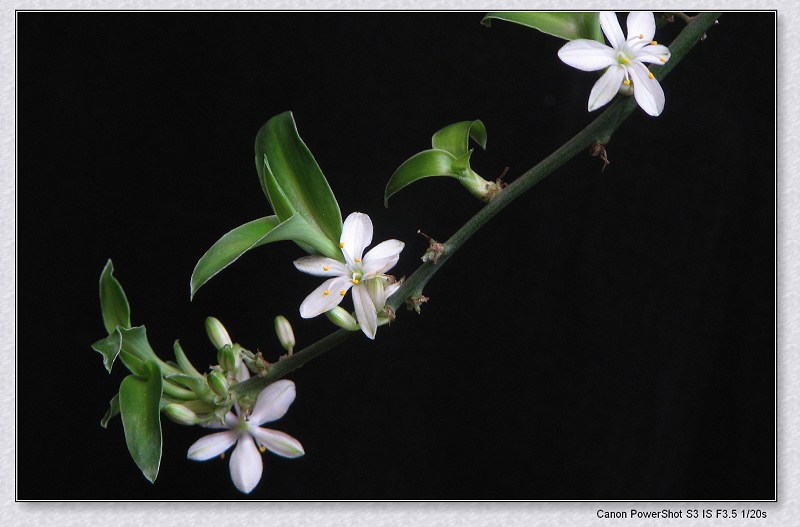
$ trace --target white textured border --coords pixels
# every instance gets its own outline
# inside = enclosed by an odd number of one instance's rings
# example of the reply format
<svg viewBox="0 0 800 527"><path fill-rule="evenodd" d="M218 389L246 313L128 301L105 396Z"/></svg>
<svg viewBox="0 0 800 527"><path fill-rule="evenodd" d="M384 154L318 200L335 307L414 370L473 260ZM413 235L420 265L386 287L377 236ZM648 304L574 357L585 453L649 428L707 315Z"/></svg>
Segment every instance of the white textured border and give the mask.
<svg viewBox="0 0 800 527"><path fill-rule="evenodd" d="M701 6L631 0L618 7L605 2L564 0L557 3L519 0L491 1L423 0L389 1L350 0L345 2L327 1L223 1L213 0L175 1L118 1L0 0L2 6L0 58L0 201L0 321L4 335L16 337L14 322L15 310L15 112L14 57L16 9L354 9L529 10L544 9L617 10L643 9L692 11L691 7L726 10L736 9L751 10L778 9L778 151L778 248L779 458L779 503L756 503L754 507L768 512L767 520L600 520L595 516L600 503L126 503L14 503L15 462L14 457L15 429L8 424L15 423L15 384L0 382L0 420L5 426L0 427L2 494L0 517L6 525L104 526L112 522L115 527L168 524L220 526L255 522L272 527L294 526L464 526L571 525L656 525L677 523L684 526L705 525L795 525L800 519L800 472L797 467L800 451L800 373L796 353L800 328L800 290L798 283L800 256L800 161L796 155L800 117L798 109L798 55L789 44L799 41L800 5L794 0L765 1L743 0L704 2ZM644 503L609 503L602 505L606 510L716 508L718 504ZM4 364L14 363L14 351L9 345L3 346ZM742 73L746 75L747 65L742 63Z"/></svg>

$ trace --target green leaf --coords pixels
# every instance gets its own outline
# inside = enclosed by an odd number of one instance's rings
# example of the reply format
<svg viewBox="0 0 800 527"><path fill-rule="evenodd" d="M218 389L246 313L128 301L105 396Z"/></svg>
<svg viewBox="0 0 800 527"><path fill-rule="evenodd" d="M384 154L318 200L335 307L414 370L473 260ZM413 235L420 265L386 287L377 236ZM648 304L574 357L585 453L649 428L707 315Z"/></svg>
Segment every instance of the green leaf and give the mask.
<svg viewBox="0 0 800 527"><path fill-rule="evenodd" d="M384 203L388 208L388 199L400 190L417 181L424 178L438 176L447 176L457 178L461 177L453 168L454 156L447 151L436 149L419 152L401 164L390 178L385 189Z"/></svg>
<svg viewBox="0 0 800 527"><path fill-rule="evenodd" d="M178 340L175 340L173 348L177 363L180 369L190 375L198 377L202 377L202 375L192 364L189 360L182 348Z"/></svg>
<svg viewBox="0 0 800 527"><path fill-rule="evenodd" d="M112 333L103 339L101 339L91 345L92 349L100 353L103 357L104 366L110 374L113 365L122 348L121 347L121 335L115 328Z"/></svg>
<svg viewBox="0 0 800 527"><path fill-rule="evenodd" d="M103 318L106 329L109 334L113 333L118 325L124 327L130 327L130 310L128 301L121 285L113 275L113 264L109 258L101 274L99 285L101 308Z"/></svg>
<svg viewBox="0 0 800 527"><path fill-rule="evenodd" d="M119 393L117 393L111 400L109 404L109 408L101 420L100 424L103 428L107 428L109 421L114 417L120 413L119 406Z"/></svg>
<svg viewBox="0 0 800 527"><path fill-rule="evenodd" d="M291 240L311 246L320 253L333 258L342 259L341 252L335 244L297 214L280 223L275 215L254 220L234 229L223 236L200 258L192 274L190 282L190 294L192 298L200 288L214 276L239 258L244 253L254 248L271 242Z"/></svg>
<svg viewBox="0 0 800 527"><path fill-rule="evenodd" d="M163 368L166 371L175 371L160 360L153 350L148 340L145 325L129 328L118 328L121 338L121 349L120 358L132 373L143 375L145 372L145 366L148 361L152 361Z"/></svg>
<svg viewBox="0 0 800 527"><path fill-rule="evenodd" d="M162 380L159 366L153 361L147 361L145 365L145 373L141 375L132 374L123 379L119 393L119 408L121 415L128 449L133 459L144 475L150 482L154 482L158 474L161 459L162 447L162 438L159 406L162 394Z"/></svg>
<svg viewBox="0 0 800 527"><path fill-rule="evenodd" d="M599 21L599 13L595 12L490 12L482 19L482 24L489 26L493 19L502 20L519 24L536 29L540 31L566 40L589 39L604 43Z"/></svg>
<svg viewBox="0 0 800 527"><path fill-rule="evenodd" d="M314 157L299 135L291 112L285 112L270 119L258 132L255 143L256 163L262 186L281 221L286 221L286 209L283 197L274 195L274 190L266 183L269 171L291 207L311 225L318 228L331 242L338 243L341 235L342 223L340 208L330 187Z"/></svg>
<svg viewBox="0 0 800 527"><path fill-rule="evenodd" d="M479 120L458 122L447 126L436 132L432 138L432 148L437 149L444 150L450 153L457 158L463 157L470 152L469 143L470 137L480 145L484 150L486 149L487 135L486 129L482 121Z"/></svg>

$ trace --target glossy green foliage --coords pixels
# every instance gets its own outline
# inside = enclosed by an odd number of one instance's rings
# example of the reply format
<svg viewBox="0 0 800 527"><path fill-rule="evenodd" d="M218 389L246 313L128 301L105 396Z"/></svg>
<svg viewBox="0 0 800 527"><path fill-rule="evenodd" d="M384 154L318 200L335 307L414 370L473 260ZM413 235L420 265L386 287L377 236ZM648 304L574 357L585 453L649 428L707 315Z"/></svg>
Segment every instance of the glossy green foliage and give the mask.
<svg viewBox="0 0 800 527"><path fill-rule="evenodd" d="M342 256L335 245L301 217L294 215L281 223L275 215L251 221L232 230L217 241L200 259L196 265L190 280L190 297L194 297L197 291L214 276L231 264L246 252L258 246L277 241L294 241L318 249L321 254Z"/></svg>
<svg viewBox="0 0 800 527"><path fill-rule="evenodd" d="M107 428L109 421L114 417L120 413L119 406L119 393L117 393L111 400L109 404L109 409L101 420L100 424L103 428Z"/></svg>
<svg viewBox="0 0 800 527"><path fill-rule="evenodd" d="M311 152L299 136L293 116L291 112L285 112L270 119L258 132L255 143L255 155L256 166L262 186L280 221L286 221L295 212L337 244L341 235L342 221L339 206L327 181ZM274 185L270 184L267 180L274 180Z"/></svg>
<svg viewBox="0 0 800 527"><path fill-rule="evenodd" d="M119 409L123 424L126 441L131 456L144 475L150 482L154 482L158 474L161 459L162 447L162 435L160 421L160 404L162 393L162 379L159 367L154 361L148 361L143 364L145 369L141 375L133 374L126 377L120 385L119 398Z"/></svg>
<svg viewBox="0 0 800 527"><path fill-rule="evenodd" d="M121 350L121 336L116 329L106 337L97 341L91 345L92 348L103 356L103 362L107 371L110 372L115 361Z"/></svg>
<svg viewBox="0 0 800 527"><path fill-rule="evenodd" d="M479 120L458 122L447 126L436 132L432 137L432 149L419 152L402 163L390 178L385 189L384 204L388 207L388 199L403 188L421 179L438 176L444 176L459 179L471 177L471 170L469 162L472 151L469 147L470 137L485 150L487 139L487 133L484 124Z"/></svg>
<svg viewBox="0 0 800 527"><path fill-rule="evenodd" d="M113 333L117 325L123 327L130 327L130 310L128 301L122 287L118 281L113 275L114 270L112 261L109 258L101 274L99 285L101 308L103 319L106 329L109 334Z"/></svg>
<svg viewBox="0 0 800 527"><path fill-rule="evenodd" d="M600 25L598 12L490 12L481 20L484 25L489 26L494 19L512 22L536 29L544 33L568 40L583 39L589 39L604 43L603 37Z"/></svg>
<svg viewBox="0 0 800 527"><path fill-rule="evenodd" d="M121 349L122 340L117 328L130 328L130 307L124 291L120 283L113 275L113 262L109 259L101 272L99 283L99 292L102 317L108 336L93 343L91 347L103 356L104 365L109 373Z"/></svg>
<svg viewBox="0 0 800 527"><path fill-rule="evenodd" d="M258 246L277 241L293 241L307 252L322 255L341 260L343 256L338 248L342 225L341 211L328 183L312 154L299 135L291 112L285 112L270 119L258 132L255 143L255 161L260 183L276 215L254 220L232 230L219 239L199 260L193 272L190 283L190 295L193 299L197 291L215 275L238 259L244 253Z"/></svg>

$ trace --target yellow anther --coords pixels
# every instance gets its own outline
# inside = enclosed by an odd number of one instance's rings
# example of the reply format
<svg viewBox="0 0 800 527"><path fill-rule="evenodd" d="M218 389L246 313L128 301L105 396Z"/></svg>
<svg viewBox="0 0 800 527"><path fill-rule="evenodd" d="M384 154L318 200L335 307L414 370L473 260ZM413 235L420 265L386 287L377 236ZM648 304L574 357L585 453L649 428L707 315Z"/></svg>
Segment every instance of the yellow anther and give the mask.
<svg viewBox="0 0 800 527"><path fill-rule="evenodd" d="M339 245L340 248L344 248L345 245L344 242L340 242Z"/></svg>
<svg viewBox="0 0 800 527"><path fill-rule="evenodd" d="M348 290L344 289L339 292L340 296L345 296L347 291Z"/></svg>
<svg viewBox="0 0 800 527"><path fill-rule="evenodd" d="M330 294L330 290L324 290L323 293L324 296L328 296Z"/></svg>
<svg viewBox="0 0 800 527"><path fill-rule="evenodd" d="M260 452L262 453L266 452L266 448L264 446L260 446L259 449Z"/></svg>
<svg viewBox="0 0 800 527"><path fill-rule="evenodd" d="M648 72L648 78L650 79L654 79L654 74L653 76L652 72Z"/></svg>
<svg viewBox="0 0 800 527"><path fill-rule="evenodd" d="M328 271L330 270L330 266L326 265L322 265L324 266L322 267L324 271Z"/></svg>
<svg viewBox="0 0 800 527"><path fill-rule="evenodd" d="M652 45L656 45L659 43L655 40L652 40L651 43Z"/></svg>
<svg viewBox="0 0 800 527"><path fill-rule="evenodd" d="M660 57L659 60L663 63L665 63L667 60L668 59L664 57Z"/></svg>
<svg viewBox="0 0 800 527"><path fill-rule="evenodd" d="M359 263L361 262L361 258L354 258L354 262Z"/></svg>
<svg viewBox="0 0 800 527"><path fill-rule="evenodd" d="M352 283L355 285L358 285L360 281L358 280L360 279L352 279Z"/></svg>
<svg viewBox="0 0 800 527"><path fill-rule="evenodd" d="M627 58L624 58L622 59L624 64L627 64L631 61Z"/></svg>
<svg viewBox="0 0 800 527"><path fill-rule="evenodd" d="M629 79L625 79L623 82L624 85L627 86L631 85L631 81Z"/></svg>
<svg viewBox="0 0 800 527"><path fill-rule="evenodd" d="M227 455L223 452L220 456L221 457L219 458L224 460L226 456Z"/></svg>
<svg viewBox="0 0 800 527"><path fill-rule="evenodd" d="M639 34L639 38L642 39L644 39L644 35L643 34Z"/></svg>

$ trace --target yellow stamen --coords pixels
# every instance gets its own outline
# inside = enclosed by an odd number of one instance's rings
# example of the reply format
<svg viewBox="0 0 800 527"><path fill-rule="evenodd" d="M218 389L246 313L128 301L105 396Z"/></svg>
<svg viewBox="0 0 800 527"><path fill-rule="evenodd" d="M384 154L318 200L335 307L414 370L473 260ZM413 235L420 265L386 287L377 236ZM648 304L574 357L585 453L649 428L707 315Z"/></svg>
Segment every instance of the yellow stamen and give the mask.
<svg viewBox="0 0 800 527"><path fill-rule="evenodd" d="M348 290L344 289L339 292L340 296L345 296L347 291Z"/></svg>
<svg viewBox="0 0 800 527"><path fill-rule="evenodd" d="M664 57L660 57L659 60L663 63L665 63L667 60L668 59Z"/></svg>
<svg viewBox="0 0 800 527"><path fill-rule="evenodd" d="M651 43L652 45L656 45L659 43L655 40L652 40Z"/></svg>
<svg viewBox="0 0 800 527"><path fill-rule="evenodd" d="M359 284L359 279L352 279L352 283L356 285Z"/></svg>
<svg viewBox="0 0 800 527"><path fill-rule="evenodd" d="M344 242L340 242L339 245L340 248L344 248L345 245Z"/></svg>
<svg viewBox="0 0 800 527"><path fill-rule="evenodd" d="M642 39L644 38L644 35L643 34L639 34L639 38Z"/></svg>
<svg viewBox="0 0 800 527"><path fill-rule="evenodd" d="M624 64L627 64L631 61L627 58L624 58L622 59Z"/></svg>
<svg viewBox="0 0 800 527"><path fill-rule="evenodd" d="M330 294L330 290L324 290L323 293L324 296L328 296Z"/></svg>
<svg viewBox="0 0 800 527"><path fill-rule="evenodd" d="M354 258L354 260L356 263L360 263L361 262L361 258Z"/></svg>
<svg viewBox="0 0 800 527"><path fill-rule="evenodd" d="M629 79L625 79L623 82L624 85L627 86L631 85L631 81Z"/></svg>
<svg viewBox="0 0 800 527"><path fill-rule="evenodd" d="M260 452L262 453L266 452L266 448L264 446L260 446L259 449Z"/></svg>
<svg viewBox="0 0 800 527"><path fill-rule="evenodd" d="M220 456L221 457L219 458L224 460L226 456L227 455L223 452Z"/></svg>
<svg viewBox="0 0 800 527"><path fill-rule="evenodd" d="M328 271L330 270L330 266L326 265L324 265L323 268L324 271Z"/></svg>
<svg viewBox="0 0 800 527"><path fill-rule="evenodd" d="M650 79L654 79L654 74L653 76L652 72L648 72L648 78Z"/></svg>

